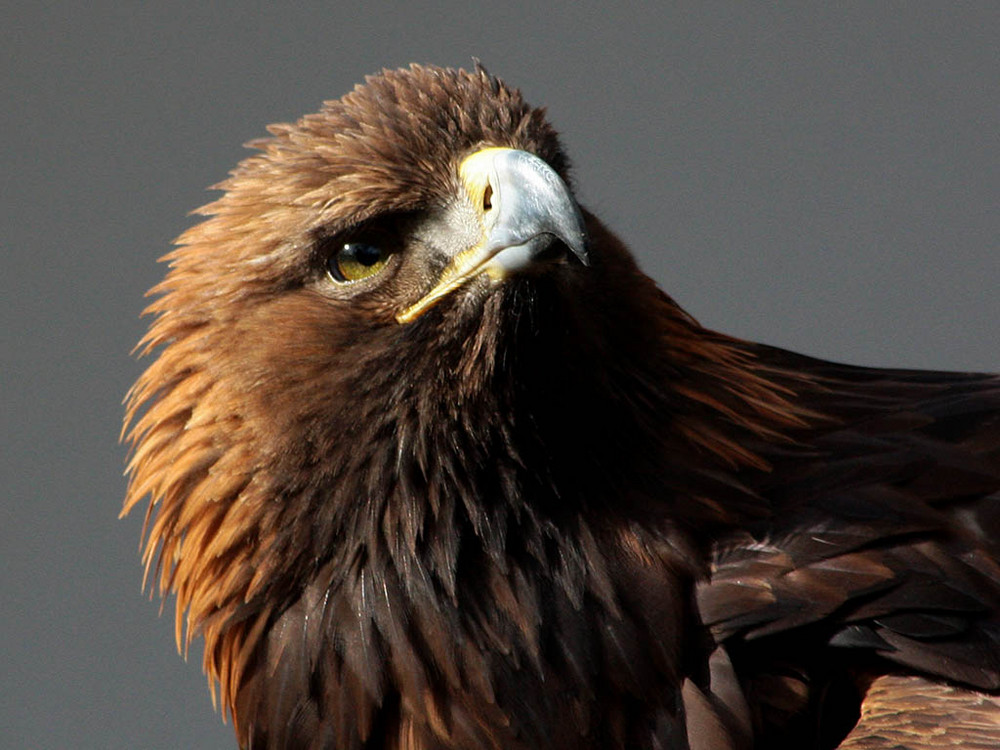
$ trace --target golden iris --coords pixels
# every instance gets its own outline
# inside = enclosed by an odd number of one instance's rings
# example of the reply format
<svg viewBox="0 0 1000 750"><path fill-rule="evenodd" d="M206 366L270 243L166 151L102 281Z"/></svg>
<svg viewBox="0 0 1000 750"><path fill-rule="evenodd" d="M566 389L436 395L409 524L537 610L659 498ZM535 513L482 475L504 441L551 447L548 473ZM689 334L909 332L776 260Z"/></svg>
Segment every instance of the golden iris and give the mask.
<svg viewBox="0 0 1000 750"><path fill-rule="evenodd" d="M328 262L328 270L333 279L342 283L358 281L372 276L380 271L387 263L390 254L381 247L367 242L345 242L338 251L331 256Z"/></svg>

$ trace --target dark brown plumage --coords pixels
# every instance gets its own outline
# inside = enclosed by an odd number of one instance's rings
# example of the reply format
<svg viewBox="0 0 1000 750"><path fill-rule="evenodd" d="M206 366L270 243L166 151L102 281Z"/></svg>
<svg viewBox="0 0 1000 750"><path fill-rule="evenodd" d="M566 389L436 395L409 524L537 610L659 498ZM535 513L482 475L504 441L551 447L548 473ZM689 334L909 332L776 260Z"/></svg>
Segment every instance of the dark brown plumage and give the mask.
<svg viewBox="0 0 1000 750"><path fill-rule="evenodd" d="M243 746L257 748L828 748L850 732L871 680L895 672L953 686L946 700L995 712L979 693L1000 688L1000 541L1000 379L994 376L864 369L822 362L702 329L641 273L620 241L571 199L565 155L542 113L480 68L471 73L416 66L384 73L293 125L278 125L221 186L225 195L200 211L209 218L184 234L149 311L156 316L140 348L157 356L129 394L130 483L125 511L150 497L145 559L163 593L175 592L179 643L205 640L204 666ZM882 677L868 722L892 713L892 677ZM926 700L948 715L951 704L929 689ZM895 708L913 710L913 692Z"/></svg>

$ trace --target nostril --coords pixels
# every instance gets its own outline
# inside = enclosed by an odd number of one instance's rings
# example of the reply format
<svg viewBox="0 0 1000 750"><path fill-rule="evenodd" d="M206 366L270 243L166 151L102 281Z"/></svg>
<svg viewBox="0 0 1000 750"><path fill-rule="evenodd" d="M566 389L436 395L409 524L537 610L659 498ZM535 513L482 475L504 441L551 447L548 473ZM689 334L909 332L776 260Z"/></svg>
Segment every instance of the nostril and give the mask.
<svg viewBox="0 0 1000 750"><path fill-rule="evenodd" d="M486 211L490 210L492 207L492 200L493 190L491 185L487 184L484 191L483 200L483 210Z"/></svg>

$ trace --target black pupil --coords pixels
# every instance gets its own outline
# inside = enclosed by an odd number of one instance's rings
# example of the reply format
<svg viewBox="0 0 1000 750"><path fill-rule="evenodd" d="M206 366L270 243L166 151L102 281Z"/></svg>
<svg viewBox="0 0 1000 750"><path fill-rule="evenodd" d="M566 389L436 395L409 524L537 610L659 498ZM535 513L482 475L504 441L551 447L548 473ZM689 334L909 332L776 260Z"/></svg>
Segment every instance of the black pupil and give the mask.
<svg viewBox="0 0 1000 750"><path fill-rule="evenodd" d="M352 258L357 262L364 266L369 267L379 262L382 257L382 252L378 247L367 243L355 242L357 243L347 243L344 247L344 253Z"/></svg>

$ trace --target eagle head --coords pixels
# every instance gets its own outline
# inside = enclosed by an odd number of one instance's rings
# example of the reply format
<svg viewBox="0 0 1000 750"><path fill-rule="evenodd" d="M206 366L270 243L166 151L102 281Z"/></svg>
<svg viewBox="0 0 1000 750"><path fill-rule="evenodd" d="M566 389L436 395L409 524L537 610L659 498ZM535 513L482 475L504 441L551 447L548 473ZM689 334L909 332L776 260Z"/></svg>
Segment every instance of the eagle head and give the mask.
<svg viewBox="0 0 1000 750"><path fill-rule="evenodd" d="M764 464L744 442L721 434L712 421L721 414L740 435L769 436L796 420L782 392L748 367L749 356L729 340L703 331L640 273L628 252L574 197L566 157L543 113L488 73L415 66L381 74L294 124L277 124L219 187L224 195L198 211L205 219L182 235L147 312L154 318L138 349L154 358L127 397L127 436L132 446L125 512L149 497L144 560L162 592L176 594L177 642L185 648L197 633L205 639L204 667L245 743L296 731L315 738L330 731L330 746L351 747L393 727L440 741L535 746L558 725L600 741L630 724L620 717L609 725L600 706L607 695L628 696L621 711L675 711L685 601L695 572L695 530L757 501L723 471ZM655 607L636 597L655 585ZM732 404L753 403L748 417Z"/></svg>

